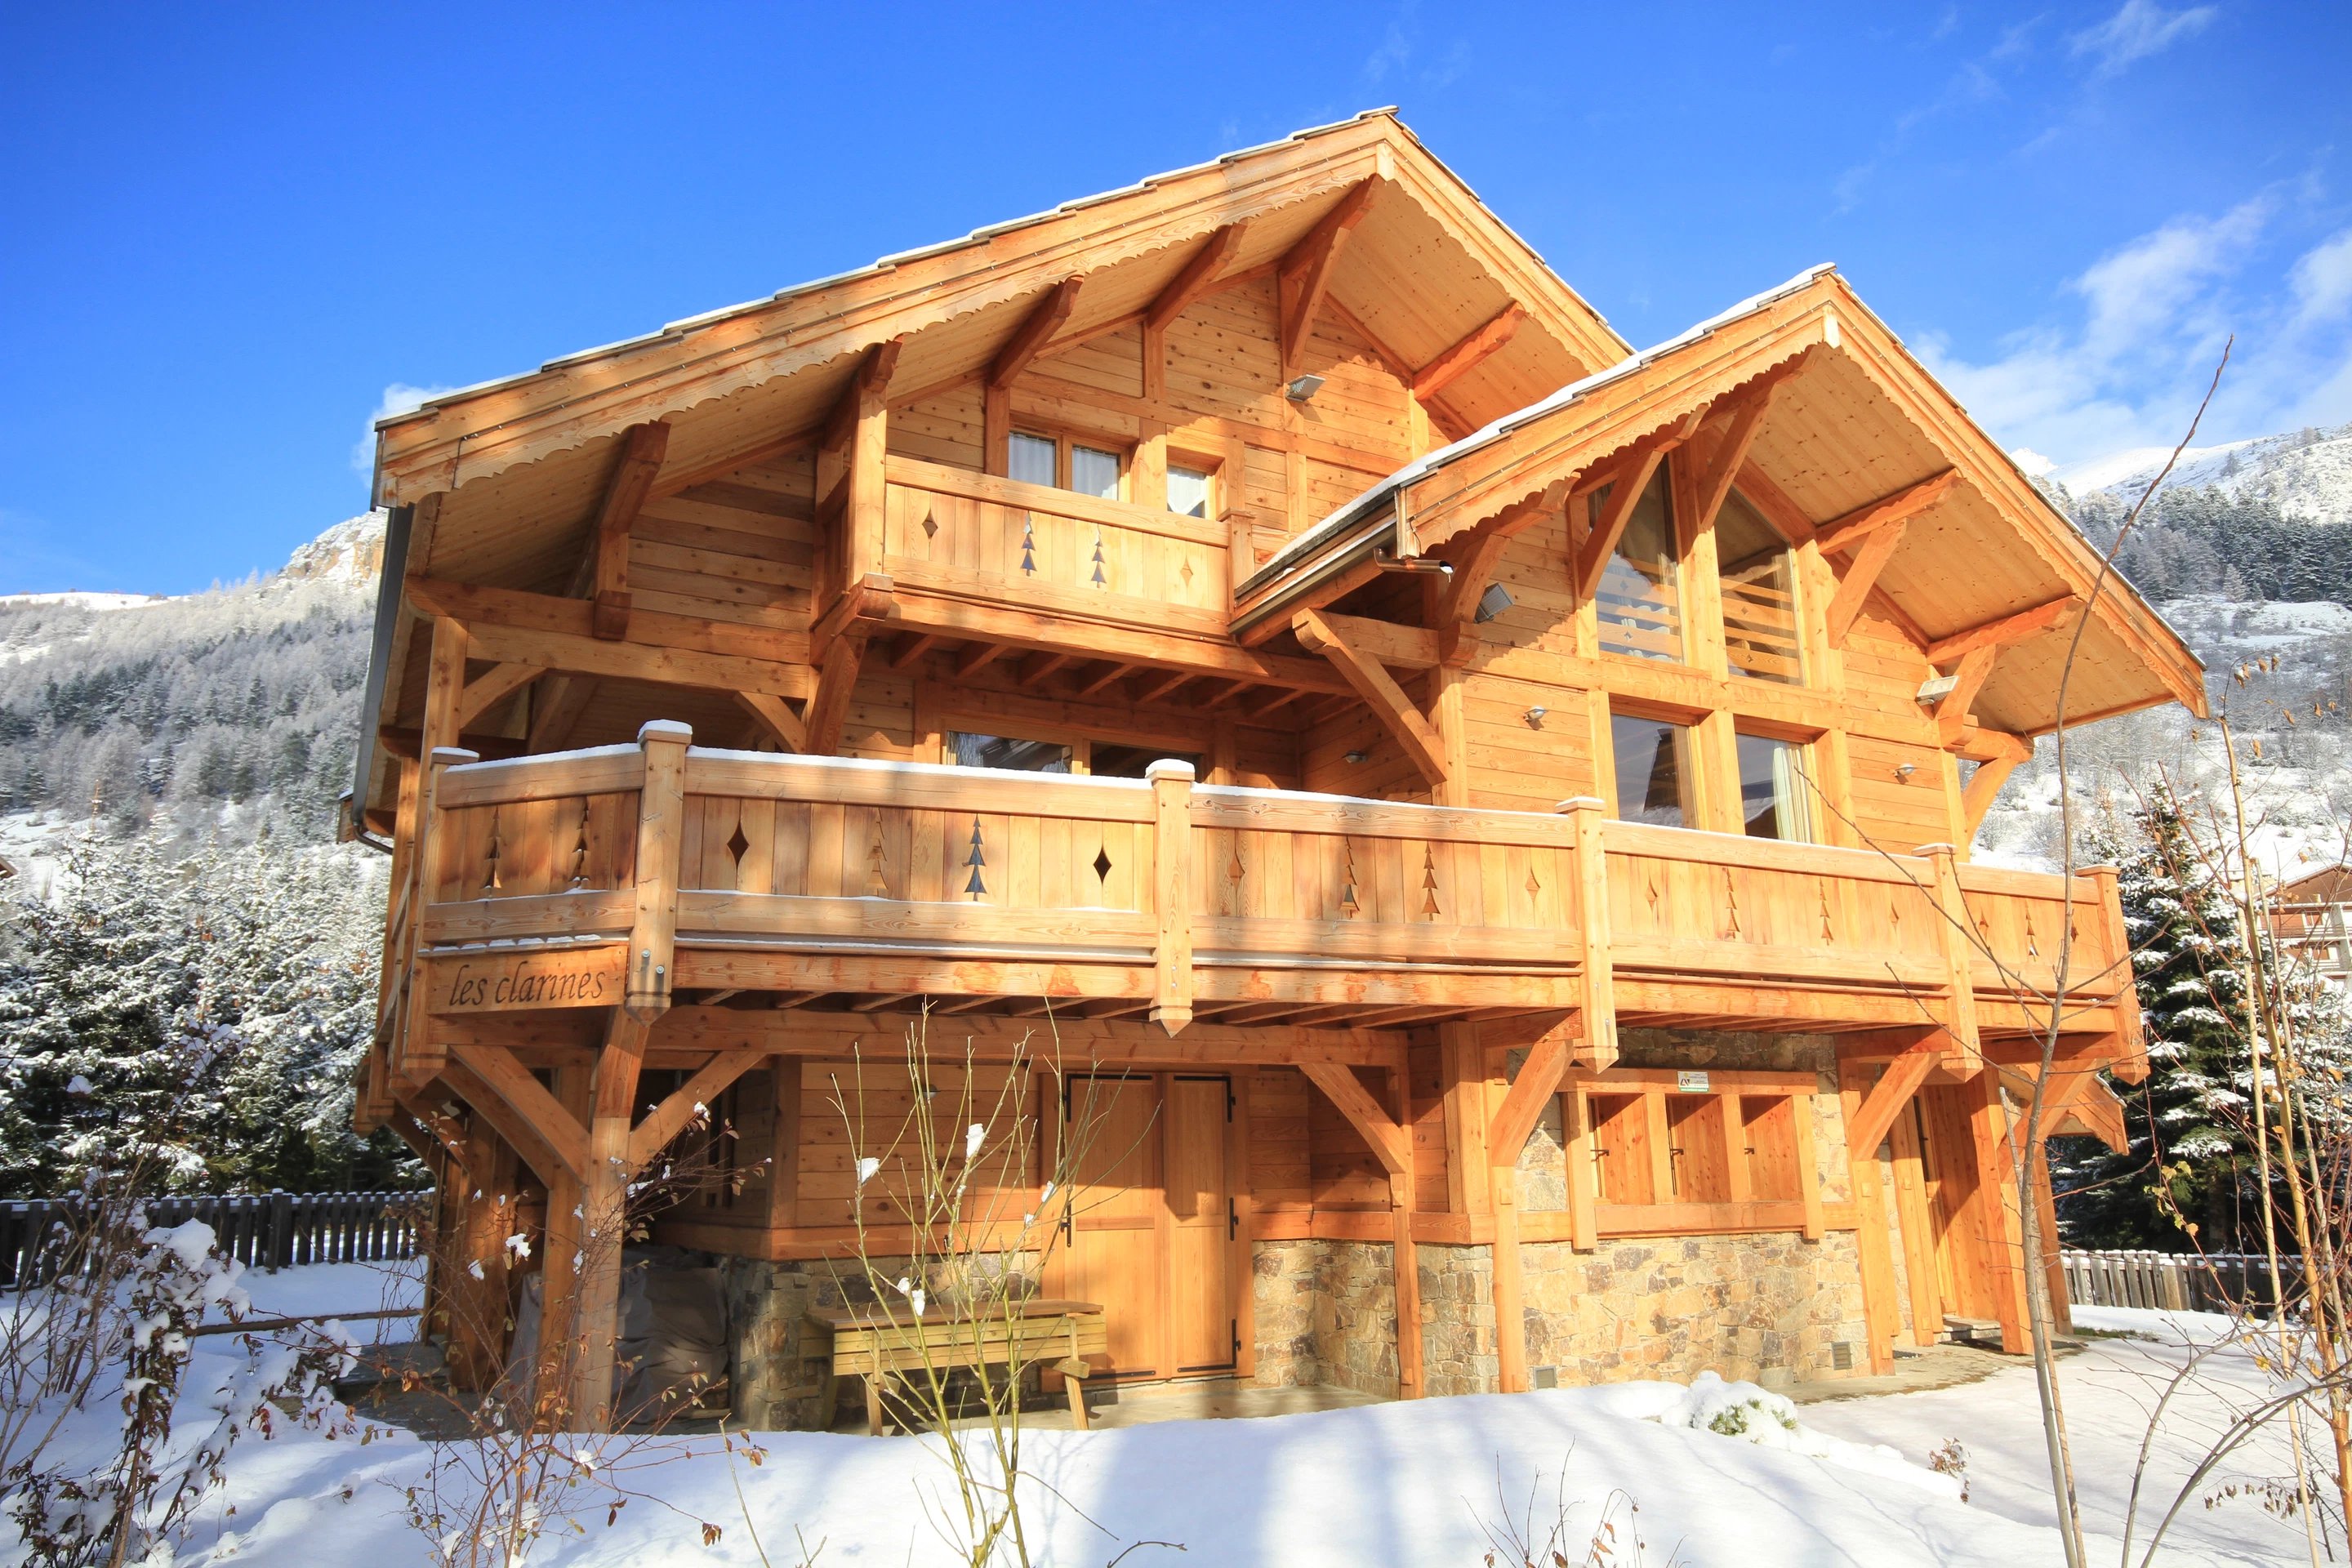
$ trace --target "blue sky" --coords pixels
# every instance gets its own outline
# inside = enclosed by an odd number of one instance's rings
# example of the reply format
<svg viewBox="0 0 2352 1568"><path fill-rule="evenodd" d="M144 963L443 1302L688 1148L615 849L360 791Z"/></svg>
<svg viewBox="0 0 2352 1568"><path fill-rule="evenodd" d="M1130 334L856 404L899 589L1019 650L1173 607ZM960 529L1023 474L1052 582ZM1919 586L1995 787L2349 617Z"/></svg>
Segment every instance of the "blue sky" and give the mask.
<svg viewBox="0 0 2352 1568"><path fill-rule="evenodd" d="M2039 7L1358 5L900 8L846 6L5 6L0 32L0 592L70 587L183 591L263 568L364 501L364 426L397 389L459 385L1387 102L1635 343L1653 342L1815 261L1833 260L2003 442L2064 464L2176 437L2228 331L2239 352L2208 440L2352 417L2352 5L2098 0Z"/></svg>

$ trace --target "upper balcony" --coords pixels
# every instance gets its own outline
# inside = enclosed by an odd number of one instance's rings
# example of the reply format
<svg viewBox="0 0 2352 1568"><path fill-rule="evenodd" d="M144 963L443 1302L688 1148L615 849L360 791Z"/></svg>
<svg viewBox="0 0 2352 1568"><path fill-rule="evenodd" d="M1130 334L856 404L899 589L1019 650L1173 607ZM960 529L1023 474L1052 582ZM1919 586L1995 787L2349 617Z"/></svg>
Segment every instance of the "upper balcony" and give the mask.
<svg viewBox="0 0 2352 1568"><path fill-rule="evenodd" d="M1596 800L1567 801L1557 815L1442 807L1194 784L1185 763L1159 763L1150 783L690 748L682 725L651 725L642 743L478 763L445 751L424 774L412 858L393 898L384 1006L394 1073L413 1082L432 1071L452 1016L627 1005L646 1016L680 1000L766 992L793 1005L873 1010L923 998L943 1009L1156 1018L1172 1035L1194 1019L1355 1029L1528 1016L1550 1027L1591 1019L1580 1055L1606 1066L1615 1025L1811 1032L1940 1027L1961 1055L1994 1054L2047 1026L2063 955L2063 1035L2076 1044L2137 1038L2129 965L2112 872L2061 877L1958 865L1944 846L1905 857L1608 821Z"/></svg>

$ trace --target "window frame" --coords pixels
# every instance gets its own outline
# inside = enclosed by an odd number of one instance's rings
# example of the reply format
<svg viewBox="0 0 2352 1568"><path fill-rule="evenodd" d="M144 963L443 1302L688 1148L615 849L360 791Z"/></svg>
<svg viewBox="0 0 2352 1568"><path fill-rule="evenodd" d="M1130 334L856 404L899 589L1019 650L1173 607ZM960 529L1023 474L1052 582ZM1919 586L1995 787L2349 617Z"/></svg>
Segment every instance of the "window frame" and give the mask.
<svg viewBox="0 0 2352 1568"><path fill-rule="evenodd" d="M1087 494L1074 486L1075 449L1081 447L1113 457L1119 468L1116 495L1088 498L1128 502L1132 500L1136 445L1133 441L1026 420L1013 423L1006 431L1001 460L1005 475L1011 475L1013 441L1022 437L1053 442L1055 447L1055 480L1050 488L1073 494Z"/></svg>

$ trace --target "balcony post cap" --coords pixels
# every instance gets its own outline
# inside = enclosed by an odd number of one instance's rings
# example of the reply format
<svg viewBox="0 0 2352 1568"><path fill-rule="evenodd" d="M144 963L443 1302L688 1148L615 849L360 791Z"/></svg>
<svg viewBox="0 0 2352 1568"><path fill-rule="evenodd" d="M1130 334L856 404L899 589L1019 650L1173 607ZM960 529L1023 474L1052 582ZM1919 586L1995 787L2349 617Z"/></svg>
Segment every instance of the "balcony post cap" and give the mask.
<svg viewBox="0 0 2352 1568"><path fill-rule="evenodd" d="M1163 779L1179 780L1189 784L1195 781L1197 776L1194 764L1179 759L1165 758L1152 761L1146 768L1145 777L1154 783Z"/></svg>
<svg viewBox="0 0 2352 1568"><path fill-rule="evenodd" d="M1948 841L1918 845L1913 851L1915 855L1925 857L1953 856L1957 854L1956 847Z"/></svg>
<svg viewBox="0 0 2352 1568"><path fill-rule="evenodd" d="M656 720L646 722L638 731L637 740L641 744L655 741L668 742L684 744L691 742L693 732L691 725L677 721Z"/></svg>
<svg viewBox="0 0 2352 1568"><path fill-rule="evenodd" d="M427 759L430 765L440 766L467 764L480 762L480 755L477 751L460 747L435 747Z"/></svg>
<svg viewBox="0 0 2352 1568"><path fill-rule="evenodd" d="M1605 803L1596 796L1580 795L1559 801L1553 809L1557 815L1581 811L1597 811L1605 810Z"/></svg>

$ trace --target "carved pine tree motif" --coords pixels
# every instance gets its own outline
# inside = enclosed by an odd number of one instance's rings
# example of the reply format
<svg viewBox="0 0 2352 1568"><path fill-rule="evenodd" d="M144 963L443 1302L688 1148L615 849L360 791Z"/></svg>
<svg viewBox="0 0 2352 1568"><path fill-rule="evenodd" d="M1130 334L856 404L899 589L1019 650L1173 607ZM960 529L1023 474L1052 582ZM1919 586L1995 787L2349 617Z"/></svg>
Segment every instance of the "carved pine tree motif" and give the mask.
<svg viewBox="0 0 2352 1568"><path fill-rule="evenodd" d="M1435 921L1441 912L1437 893L1438 885L1433 858L1433 845L1425 844L1423 885L1424 895L1423 912L1425 919Z"/></svg>
<svg viewBox="0 0 2352 1568"><path fill-rule="evenodd" d="M481 887L488 891L503 888L500 861L502 841L499 812L494 807L490 814L486 858L486 874Z"/></svg>
<svg viewBox="0 0 2352 1568"><path fill-rule="evenodd" d="M878 810L874 814L868 855L869 869L866 889L867 897L886 898L889 895L887 876L887 849L881 814Z"/></svg>
<svg viewBox="0 0 2352 1568"><path fill-rule="evenodd" d="M1725 867L1722 873L1726 926L1723 935L1727 939L1738 939L1741 934L1741 912L1739 909L1737 887L1729 868Z"/></svg>
<svg viewBox="0 0 2352 1568"><path fill-rule="evenodd" d="M974 815L969 842L969 852L964 864L971 869L964 890L976 902L987 892L983 876L986 862L982 825L979 816Z"/></svg>
<svg viewBox="0 0 2352 1568"><path fill-rule="evenodd" d="M1097 527L1093 551L1091 581L1097 587L1107 586L1106 557L1103 534Z"/></svg>
<svg viewBox="0 0 2352 1568"><path fill-rule="evenodd" d="M1342 919L1354 919L1360 913L1360 905L1358 895L1358 879L1351 841L1342 837L1344 860L1341 894L1338 907Z"/></svg>
<svg viewBox="0 0 2352 1568"><path fill-rule="evenodd" d="M583 888L587 882L587 869L590 853L589 839L591 812L588 801L584 797L582 801L574 845L571 858L571 871L567 884L573 889Z"/></svg>
<svg viewBox="0 0 2352 1568"><path fill-rule="evenodd" d="M1024 574L1034 575L1037 570L1034 554L1035 542L1034 532L1034 514L1024 513L1024 531L1021 544L1022 557L1020 566Z"/></svg>

